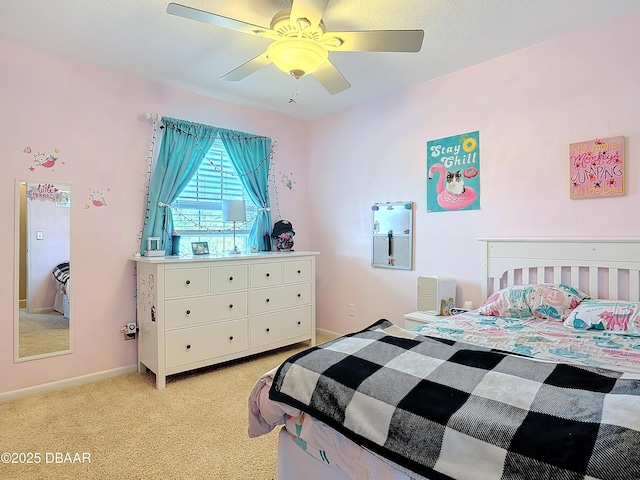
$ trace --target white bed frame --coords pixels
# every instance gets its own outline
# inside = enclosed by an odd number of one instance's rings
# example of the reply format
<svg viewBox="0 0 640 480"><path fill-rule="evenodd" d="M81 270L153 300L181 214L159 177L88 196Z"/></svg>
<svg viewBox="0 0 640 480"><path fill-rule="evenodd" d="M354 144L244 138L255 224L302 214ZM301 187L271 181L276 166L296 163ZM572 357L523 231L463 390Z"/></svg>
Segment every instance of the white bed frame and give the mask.
<svg viewBox="0 0 640 480"><path fill-rule="evenodd" d="M479 238L483 243L481 288L482 300L501 288L509 286L533 283L564 283L578 288L593 298L603 298L636 301L640 301L640 237L602 238L544 238ZM288 435L282 433L279 438L278 480L318 479L341 480L346 478L344 473L320 462L287 439ZM409 478L399 472L396 480Z"/></svg>
<svg viewBox="0 0 640 480"><path fill-rule="evenodd" d="M483 272L481 283L481 295L482 301L496 291L509 286L532 283L563 283L578 288L593 298L640 301L640 237L593 238L481 238L480 241L485 243L482 260Z"/></svg>

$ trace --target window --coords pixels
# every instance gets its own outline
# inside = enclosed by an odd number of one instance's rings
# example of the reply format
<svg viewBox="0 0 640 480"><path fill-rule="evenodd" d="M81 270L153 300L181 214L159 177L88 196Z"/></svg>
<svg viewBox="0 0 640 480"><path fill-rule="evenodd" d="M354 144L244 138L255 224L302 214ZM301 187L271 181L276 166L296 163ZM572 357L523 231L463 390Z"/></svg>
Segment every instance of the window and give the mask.
<svg viewBox="0 0 640 480"><path fill-rule="evenodd" d="M221 139L216 139L196 174L174 202L172 210L174 229L181 237L180 246L181 254L191 254L191 242L208 242L210 253L221 253L233 249L233 222L222 223L222 199L245 199L247 223L236 222L236 244L241 251L248 251L248 236L258 209L249 198L230 160Z"/></svg>

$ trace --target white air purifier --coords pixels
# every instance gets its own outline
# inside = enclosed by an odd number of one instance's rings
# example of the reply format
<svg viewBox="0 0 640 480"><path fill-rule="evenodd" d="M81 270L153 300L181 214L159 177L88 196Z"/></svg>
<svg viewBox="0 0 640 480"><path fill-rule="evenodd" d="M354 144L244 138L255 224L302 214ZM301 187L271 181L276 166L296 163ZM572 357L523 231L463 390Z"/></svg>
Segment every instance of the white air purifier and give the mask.
<svg viewBox="0 0 640 480"><path fill-rule="evenodd" d="M456 294L456 283L455 278L438 276L427 276L423 277L418 277L417 284L417 309L421 312L433 315L439 315L448 314L447 311L442 312L445 305L451 307L455 306Z"/></svg>

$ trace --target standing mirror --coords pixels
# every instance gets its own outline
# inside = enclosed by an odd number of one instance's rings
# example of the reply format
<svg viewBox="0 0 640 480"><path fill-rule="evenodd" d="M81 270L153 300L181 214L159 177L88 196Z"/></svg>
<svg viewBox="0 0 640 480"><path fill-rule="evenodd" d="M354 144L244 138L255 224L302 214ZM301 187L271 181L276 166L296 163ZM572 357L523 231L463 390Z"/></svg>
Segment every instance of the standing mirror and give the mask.
<svg viewBox="0 0 640 480"><path fill-rule="evenodd" d="M14 296L14 358L15 362L38 359L71 352L70 318L71 286L69 261L70 257L71 191L70 185L16 180L16 238Z"/></svg>

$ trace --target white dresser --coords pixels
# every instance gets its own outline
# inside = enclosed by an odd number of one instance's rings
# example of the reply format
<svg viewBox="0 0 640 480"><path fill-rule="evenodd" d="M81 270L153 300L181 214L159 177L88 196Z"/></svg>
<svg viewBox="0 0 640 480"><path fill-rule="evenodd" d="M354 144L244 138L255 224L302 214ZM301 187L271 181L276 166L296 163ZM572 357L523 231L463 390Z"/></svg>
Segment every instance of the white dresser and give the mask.
<svg viewBox="0 0 640 480"><path fill-rule="evenodd" d="M156 388L165 388L166 376L250 355L299 342L309 340L311 346L315 345L315 256L317 252L267 252L256 254L178 258L174 257L132 257L137 263L137 307L139 372L147 368L156 374Z"/></svg>

